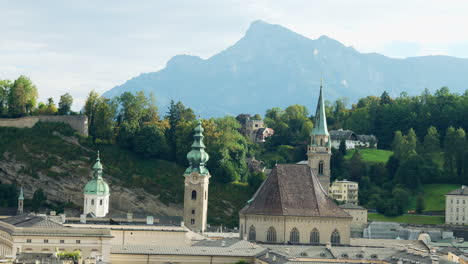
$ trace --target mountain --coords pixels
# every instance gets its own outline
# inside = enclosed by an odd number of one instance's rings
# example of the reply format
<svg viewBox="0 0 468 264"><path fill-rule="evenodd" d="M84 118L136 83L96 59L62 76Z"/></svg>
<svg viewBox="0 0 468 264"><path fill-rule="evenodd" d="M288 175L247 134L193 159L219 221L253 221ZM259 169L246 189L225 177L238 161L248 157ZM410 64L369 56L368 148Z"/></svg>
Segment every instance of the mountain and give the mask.
<svg viewBox="0 0 468 264"><path fill-rule="evenodd" d="M347 47L335 40L325 36L312 40L283 27L256 20L250 26L244 37L227 49L205 60L195 56L185 55L177 55L170 59L165 68L157 72L144 73L104 93L105 97L112 97L127 91L134 92L138 91L153 92L159 104L161 112L165 112L171 99L179 100L205 117L229 114L234 115L241 113L264 114L266 109L274 107L286 107L293 104L304 104L310 109L314 109L319 87L321 73L323 73L326 100L334 100L340 97L346 97L353 103L359 98L370 95L379 96L384 90L397 97L402 91L412 95L421 93L426 87L433 91L447 85L453 92L464 92L468 87L468 59L464 59L446 56L427 56L402 59L391 58L375 53L360 53L351 47Z"/></svg>

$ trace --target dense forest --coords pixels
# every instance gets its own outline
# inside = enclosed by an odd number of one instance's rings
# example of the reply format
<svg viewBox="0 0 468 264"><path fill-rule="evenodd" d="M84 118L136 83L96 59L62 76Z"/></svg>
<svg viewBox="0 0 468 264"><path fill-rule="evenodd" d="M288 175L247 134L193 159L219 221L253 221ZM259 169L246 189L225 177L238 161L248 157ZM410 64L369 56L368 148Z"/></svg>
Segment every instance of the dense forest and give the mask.
<svg viewBox="0 0 468 264"><path fill-rule="evenodd" d="M370 209L374 209L387 215L399 215L405 211L410 197L418 194L420 186L427 183L447 183L468 184L468 145L465 131L468 127L468 91L461 95L452 93L445 86L432 94L427 90L417 97L404 94L392 99L385 91L380 97L369 96L348 107L345 99L325 103L329 129L348 129L360 134L374 134L378 139L378 147L394 151L387 163L366 163L357 150L350 159L345 159L346 149L342 146L338 149L333 149L332 162L332 179L347 179L358 181L360 185L360 203ZM197 117L193 110L180 102L171 102L169 108L161 110L156 107L157 98L141 92L134 94L128 92L114 98L105 98L92 91L88 96L82 112L89 117L89 133L88 144L97 148L102 145L112 145L135 153L143 159L154 158L166 160L187 167L186 156L193 141L192 136ZM309 112L306 106L292 105L285 109L277 108L268 109L263 118L268 127L274 128L275 134L262 144L251 143L241 132L241 122L248 114L240 114L236 117L229 116L202 120L205 131L205 142L210 158L208 165L213 181L220 184L237 183L250 187L252 193L263 181L265 174L248 166L246 158L253 157L263 162L267 168L277 163L294 163L306 159L306 149L310 132L313 126L313 113ZM19 116L41 114L75 114L69 110L74 99L67 94L62 95L58 109L52 100L36 105L37 89L27 77L22 76L13 82L6 80L0 81L0 109L3 116ZM145 188L152 178L130 177L126 181L133 186ZM422 211L421 205L424 197L418 197L418 211ZM254 118L262 118L258 113L251 113Z"/></svg>

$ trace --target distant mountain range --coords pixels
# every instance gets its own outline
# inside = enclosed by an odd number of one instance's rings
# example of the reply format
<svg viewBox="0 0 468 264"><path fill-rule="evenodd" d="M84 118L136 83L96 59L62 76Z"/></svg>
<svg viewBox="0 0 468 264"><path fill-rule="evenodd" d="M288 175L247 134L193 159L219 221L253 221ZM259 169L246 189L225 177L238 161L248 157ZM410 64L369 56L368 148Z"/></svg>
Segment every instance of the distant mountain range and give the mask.
<svg viewBox="0 0 468 264"><path fill-rule="evenodd" d="M384 91L388 91L394 97L404 91L411 95L420 94L426 87L433 91L447 85L451 91L463 93L468 87L468 59L464 59L446 56L427 56L402 59L391 58L375 53L360 53L351 47L347 47L335 40L325 36L312 40L279 25L275 25L260 21L254 21L243 38L227 49L205 60L196 56L178 55L170 59L165 68L157 72L144 73L104 93L105 97L112 97L127 91L134 92L138 91L153 92L160 108L161 112L165 112L171 99L179 100L204 117L234 115L241 113L264 114L267 109L274 107L286 107L293 104L306 105L310 110L314 109L317 99L321 73L324 79L324 95L327 100L334 100L341 97L347 97L352 103L363 96L374 95L378 96Z"/></svg>

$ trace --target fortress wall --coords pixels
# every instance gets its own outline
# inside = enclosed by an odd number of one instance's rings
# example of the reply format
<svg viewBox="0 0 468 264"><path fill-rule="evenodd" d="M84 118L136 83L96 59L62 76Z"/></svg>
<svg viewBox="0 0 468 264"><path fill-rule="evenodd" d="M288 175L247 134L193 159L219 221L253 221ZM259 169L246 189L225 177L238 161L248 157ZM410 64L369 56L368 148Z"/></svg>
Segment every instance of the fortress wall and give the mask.
<svg viewBox="0 0 468 264"><path fill-rule="evenodd" d="M30 128L34 126L39 120L39 116L29 116L31 117L11 118L0 118L0 127L9 127L26 128Z"/></svg>
<svg viewBox="0 0 468 264"><path fill-rule="evenodd" d="M68 124L75 130L79 133L85 136L88 136L88 119L86 115L51 115L49 116L43 115L39 116L31 116L16 118L0 118L0 127L6 127L27 128L31 128L38 122L60 122Z"/></svg>
<svg viewBox="0 0 468 264"><path fill-rule="evenodd" d="M68 124L75 130L79 133L85 136L88 136L88 119L86 115L43 115L39 116L39 121L44 122L60 122Z"/></svg>

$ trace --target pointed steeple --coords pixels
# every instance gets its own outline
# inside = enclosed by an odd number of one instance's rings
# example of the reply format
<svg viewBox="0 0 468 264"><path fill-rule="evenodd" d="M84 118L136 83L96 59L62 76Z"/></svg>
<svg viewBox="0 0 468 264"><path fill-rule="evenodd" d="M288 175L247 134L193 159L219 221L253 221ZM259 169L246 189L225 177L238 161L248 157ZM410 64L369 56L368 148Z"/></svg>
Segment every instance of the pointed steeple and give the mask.
<svg viewBox="0 0 468 264"><path fill-rule="evenodd" d="M197 125L194 130L195 134L194 135L194 141L192 145L192 150L187 154L187 158L189 162L190 166L186 169L185 174L189 174L193 172L196 172L200 174L210 174L205 166L207 161L209 160L209 155L205 151L205 146L203 142L203 137L204 139L203 133L204 129L203 129L201 120L199 120Z"/></svg>
<svg viewBox="0 0 468 264"><path fill-rule="evenodd" d="M24 200L23 187L20 188L20 193L18 199L19 200Z"/></svg>
<svg viewBox="0 0 468 264"><path fill-rule="evenodd" d="M322 78L321 80L319 98L318 100L316 112L314 120L314 126L312 130L311 135L329 135L327 127L325 108L323 96L323 87Z"/></svg>

